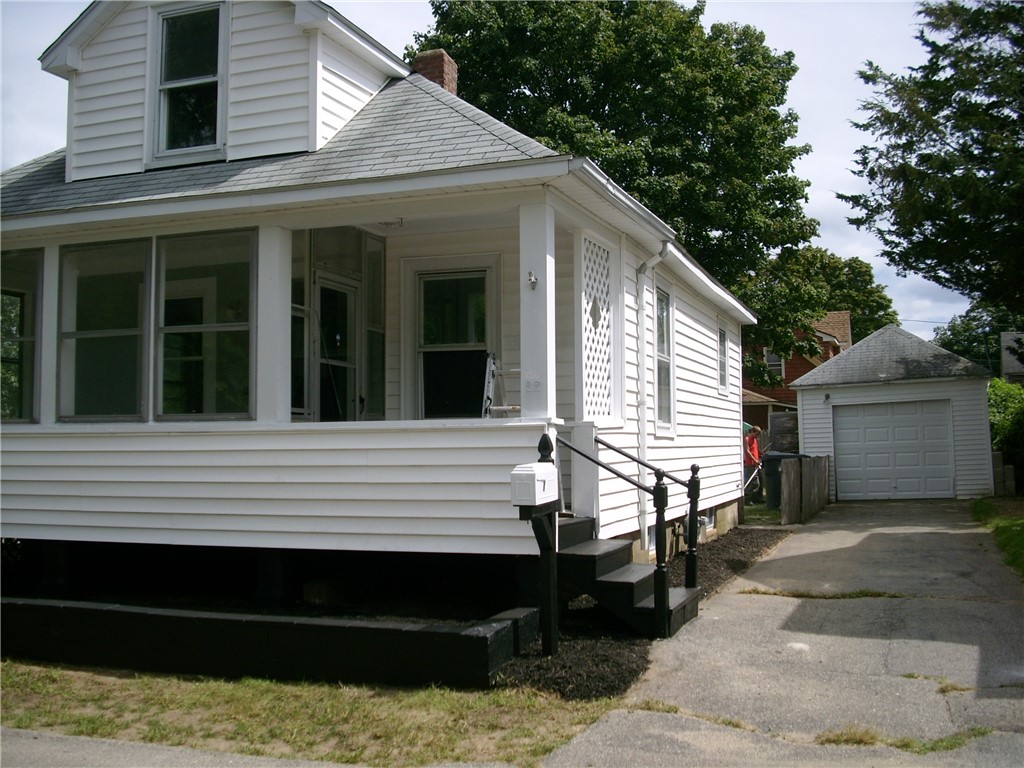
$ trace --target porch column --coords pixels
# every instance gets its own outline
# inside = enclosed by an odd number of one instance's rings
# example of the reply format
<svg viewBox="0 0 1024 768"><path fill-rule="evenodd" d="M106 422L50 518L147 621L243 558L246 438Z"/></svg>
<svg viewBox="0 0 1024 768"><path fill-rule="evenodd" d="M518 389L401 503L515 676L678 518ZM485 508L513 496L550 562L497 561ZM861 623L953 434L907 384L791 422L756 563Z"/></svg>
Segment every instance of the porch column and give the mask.
<svg viewBox="0 0 1024 768"><path fill-rule="evenodd" d="M251 324L252 332L256 334L255 387L255 417L258 422L290 422L290 373L291 367L290 308L291 253L292 232L279 227L260 226L258 237L257 281L256 294L256 314Z"/></svg>
<svg viewBox="0 0 1024 768"><path fill-rule="evenodd" d="M556 405L555 332L555 245L553 208L545 203L522 205L519 210L520 267L520 285L521 403L523 418L554 418Z"/></svg>
<svg viewBox="0 0 1024 768"><path fill-rule="evenodd" d="M59 328L57 319L59 314L59 247L55 245L47 245L44 250L42 271L42 288L37 300L47 311L40 313L40 320L37 332L37 353L39 357L39 408L38 415L40 424L53 424L57 422L58 404L58 378Z"/></svg>

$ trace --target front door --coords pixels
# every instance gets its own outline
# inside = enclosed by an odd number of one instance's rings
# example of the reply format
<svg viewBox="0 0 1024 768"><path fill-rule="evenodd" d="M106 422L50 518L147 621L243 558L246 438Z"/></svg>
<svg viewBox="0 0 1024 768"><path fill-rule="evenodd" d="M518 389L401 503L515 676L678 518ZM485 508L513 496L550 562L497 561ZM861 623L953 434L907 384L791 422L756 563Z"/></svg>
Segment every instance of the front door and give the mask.
<svg viewBox="0 0 1024 768"><path fill-rule="evenodd" d="M317 366L316 416L318 421L355 421L362 417L364 399L358 384L358 292L354 286L321 278L317 280L315 314L316 333L313 341Z"/></svg>

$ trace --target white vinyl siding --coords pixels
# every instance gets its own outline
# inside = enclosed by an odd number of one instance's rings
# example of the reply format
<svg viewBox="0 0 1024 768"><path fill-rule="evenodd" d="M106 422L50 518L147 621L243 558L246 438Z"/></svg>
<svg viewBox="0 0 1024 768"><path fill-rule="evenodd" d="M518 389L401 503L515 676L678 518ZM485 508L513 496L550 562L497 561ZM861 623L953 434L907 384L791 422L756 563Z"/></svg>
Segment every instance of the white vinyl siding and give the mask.
<svg viewBox="0 0 1024 768"><path fill-rule="evenodd" d="M647 460L684 480L690 478L690 465L700 465L701 491L699 510L708 510L737 499L742 485L741 440L741 406L738 390L724 398L719 389L719 328L727 332L728 374L734 382L740 376L739 325L723 318L690 287L676 281L666 269L659 269L659 279L669 284L673 316L673 352L675 359L673 386L676 429L672 437L656 433L655 375L655 295L648 281L643 306L648 329L646 354L638 356L638 338L634 330L626 335L626 402L637 403L637 375L641 372L646 378L647 403L642 424L647 431ZM639 530L638 510L641 492L603 470L600 474L600 534L602 538L633 533ZM632 453L640 453L639 423L631 417L638 409L626 407L627 418L622 428L599 429L599 436ZM608 450L601 450L600 459L649 485L654 483L653 473L639 471L637 465ZM687 513L689 506L686 488L670 482L668 519L676 519ZM639 262L629 257L624 268L626 317L635 312L637 284L629 275L634 275ZM646 507L653 523L653 504L647 501Z"/></svg>
<svg viewBox="0 0 1024 768"><path fill-rule="evenodd" d="M873 403L901 403L919 401L948 400L951 415L954 492L956 499L974 498L990 494L993 487L987 401L987 381L978 379L964 380L945 379L874 385L854 385L826 388L798 388L800 451L811 456L831 455L829 486L830 498L837 499L833 413L835 407Z"/></svg>
<svg viewBox="0 0 1024 768"><path fill-rule="evenodd" d="M224 103L218 117L226 122L218 128L225 145L222 156L229 160L319 150L387 83L389 77L318 30L304 31L295 25L295 8L291 2L230 3L223 19L229 30L222 38L228 47L225 72L220 73ZM160 129L158 84L160 47L158 43L160 24L153 21L162 7L140 2L127 4L81 50L81 65L70 77L69 104L69 135L66 177L68 181L144 172L148 163L161 166L174 163L174 152L162 158L156 148ZM198 155L190 159L182 152L179 162L196 162Z"/></svg>
<svg viewBox="0 0 1024 768"><path fill-rule="evenodd" d="M318 104L315 119L315 149L321 148L384 86L388 78L345 51L336 43L321 36L319 49Z"/></svg>
<svg viewBox="0 0 1024 768"><path fill-rule="evenodd" d="M19 538L195 545L381 551L478 553L536 555L536 545L529 523L520 521L509 497L510 467L534 460L543 425L516 424L436 425L424 422L381 423L367 424L305 424L300 428L221 425L217 432L183 427L175 432L125 428L119 433L67 429L5 435L3 446L4 480L3 487L4 535Z"/></svg>
<svg viewBox="0 0 1024 768"><path fill-rule="evenodd" d="M80 68L70 81L69 98L69 139L66 177L67 181L140 172L144 169L145 152L144 143L146 111L147 45L148 8L143 4L130 4L95 36L82 51Z"/></svg>
<svg viewBox="0 0 1024 768"><path fill-rule="evenodd" d="M229 160L310 150L308 134L310 101L309 56L310 36L294 25L294 9L290 3L260 2L231 5L232 14L229 53L227 146Z"/></svg>

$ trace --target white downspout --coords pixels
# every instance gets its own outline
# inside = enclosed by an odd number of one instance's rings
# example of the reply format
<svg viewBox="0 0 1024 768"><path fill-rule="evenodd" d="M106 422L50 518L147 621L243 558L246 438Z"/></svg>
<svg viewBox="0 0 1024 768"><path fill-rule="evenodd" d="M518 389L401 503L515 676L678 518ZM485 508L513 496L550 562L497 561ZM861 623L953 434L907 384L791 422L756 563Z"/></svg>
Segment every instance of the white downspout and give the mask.
<svg viewBox="0 0 1024 768"><path fill-rule="evenodd" d="M647 425L647 404L648 396L647 367L646 363L648 355L646 301L647 274L649 269L657 265L666 255L668 243L664 241L661 251L656 255L641 263L636 270L637 284L637 315L636 320L638 331L638 384L639 388L637 405L638 419L638 453L641 460L646 461L648 444ZM639 498L638 521L641 547L646 553L649 549L647 518L648 514L648 495L638 490ZM640 465L640 482L645 485L649 484L646 467Z"/></svg>

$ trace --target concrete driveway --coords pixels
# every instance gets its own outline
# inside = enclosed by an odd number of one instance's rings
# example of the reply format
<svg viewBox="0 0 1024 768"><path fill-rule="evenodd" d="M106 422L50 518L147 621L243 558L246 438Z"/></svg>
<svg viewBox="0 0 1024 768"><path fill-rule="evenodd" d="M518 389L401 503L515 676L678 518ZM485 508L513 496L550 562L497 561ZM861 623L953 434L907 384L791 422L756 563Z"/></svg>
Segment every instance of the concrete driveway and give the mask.
<svg viewBox="0 0 1024 768"><path fill-rule="evenodd" d="M657 702L679 712L616 711L548 758L544 766L941 765L1024 766L1024 584L1005 564L989 533L972 522L966 501L849 503L833 505L809 524L801 526L770 555L701 606L700 616L673 638L653 644L651 668L628 694L632 703ZM988 735L972 738L959 749L918 755L892 746L820 746L815 739L825 732L863 733L868 728L884 741L911 740L924 744L975 728L989 729ZM844 595L846 599L821 599L808 594Z"/></svg>

